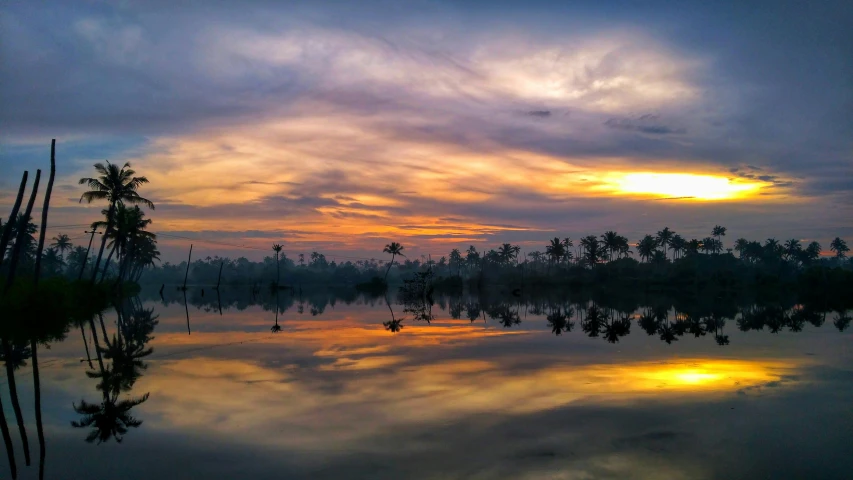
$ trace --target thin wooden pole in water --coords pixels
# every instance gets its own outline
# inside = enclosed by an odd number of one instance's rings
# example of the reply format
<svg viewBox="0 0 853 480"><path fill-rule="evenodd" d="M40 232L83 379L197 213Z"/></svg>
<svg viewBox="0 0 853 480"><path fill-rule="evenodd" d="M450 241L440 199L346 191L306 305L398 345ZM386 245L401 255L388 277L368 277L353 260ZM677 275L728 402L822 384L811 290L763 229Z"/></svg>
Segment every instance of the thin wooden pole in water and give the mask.
<svg viewBox="0 0 853 480"><path fill-rule="evenodd" d="M35 414L37 426L37 432L40 450L39 453L39 480L43 480L44 476L44 469L46 453L46 447L43 427L41 405L41 400L40 381L37 352L37 343L35 337L31 337L32 365L34 384L34 392Z"/></svg>
<svg viewBox="0 0 853 480"><path fill-rule="evenodd" d="M41 171L37 170L30 198L27 205L24 215L19 223L18 228L17 236L10 260L9 270L4 292L6 292L10 289L15 277L18 262L26 234L26 228L29 221L37 194Z"/></svg>
<svg viewBox="0 0 853 480"><path fill-rule="evenodd" d="M220 266L217 283L216 288L217 292L218 291L221 283L221 277L224 260L220 262Z"/></svg>
<svg viewBox="0 0 853 480"><path fill-rule="evenodd" d="M11 235L12 230L10 227L14 224L13 222L17 221L17 217L26 187L28 176L28 171L24 171L21 182L14 206L7 220L7 227L3 231L2 237L0 237L0 264L1 266L5 256L5 252Z"/></svg>
<svg viewBox="0 0 853 480"><path fill-rule="evenodd" d="M185 273L185 277L182 289L185 291L186 290L186 286L189 268L190 268L191 257L193 245L191 244L190 248L189 253L186 271Z"/></svg>
<svg viewBox="0 0 853 480"><path fill-rule="evenodd" d="M187 321L188 335L191 335L190 322L190 320L188 308L188 304L186 294L186 290L184 290L184 297L185 307L186 317Z"/></svg>
<svg viewBox="0 0 853 480"><path fill-rule="evenodd" d="M50 173L42 210L41 221L41 226L35 265L34 280L35 284L38 285L40 274L41 262L45 239L48 217L48 213L50 201L55 175L55 145L56 141L54 138L51 143L51 164Z"/></svg>

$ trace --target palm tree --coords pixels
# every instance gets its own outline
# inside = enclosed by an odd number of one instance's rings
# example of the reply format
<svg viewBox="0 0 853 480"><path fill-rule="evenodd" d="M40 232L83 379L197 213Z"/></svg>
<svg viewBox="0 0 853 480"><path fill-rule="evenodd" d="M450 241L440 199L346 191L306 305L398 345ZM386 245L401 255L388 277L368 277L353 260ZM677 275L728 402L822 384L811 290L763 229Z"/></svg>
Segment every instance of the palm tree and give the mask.
<svg viewBox="0 0 853 480"><path fill-rule="evenodd" d="M744 253L749 243L746 239L742 238L738 238L735 242L735 250L737 250L740 258L744 258Z"/></svg>
<svg viewBox="0 0 853 480"><path fill-rule="evenodd" d="M836 258L841 259L845 258L846 254L849 250L845 240L841 239L840 237L836 237L830 244L830 250L835 252Z"/></svg>
<svg viewBox="0 0 853 480"><path fill-rule="evenodd" d="M810 263L816 261L820 256L822 249L821 245L816 241L812 241L806 248L803 253L804 263Z"/></svg>
<svg viewBox="0 0 853 480"><path fill-rule="evenodd" d="M563 244L558 237L551 240L549 245L546 246L546 255L550 258L549 267L554 262L558 262L565 254L565 248Z"/></svg>
<svg viewBox="0 0 853 480"><path fill-rule="evenodd" d="M802 250L801 242L797 239L790 239L784 243L784 254L787 260L789 261L798 259Z"/></svg>
<svg viewBox="0 0 853 480"><path fill-rule="evenodd" d="M650 261L656 250L658 243L656 239L650 235L646 235L643 239L638 242L637 246L637 250L639 254L641 259L646 261Z"/></svg>
<svg viewBox="0 0 853 480"><path fill-rule="evenodd" d="M459 274L459 269L462 262L462 256L460 250L455 247L451 252L449 256L449 261L451 268L455 266L457 270L457 277Z"/></svg>
<svg viewBox="0 0 853 480"><path fill-rule="evenodd" d="M674 232L669 229L669 227L665 227L665 228L658 232L655 238L659 246L663 247L664 252L665 257L667 253L667 248L672 237Z"/></svg>
<svg viewBox="0 0 853 480"><path fill-rule="evenodd" d="M143 204L154 210L154 205L151 201L140 196L137 191L142 185L149 182L146 177L134 177L136 172L132 170L129 162L120 167L107 161L105 165L97 162L94 167L99 176L95 178L80 178L79 184L86 184L91 190L81 195L80 202L85 201L89 204L95 200L106 200L109 205L107 216L107 229L103 237L92 275L91 282L95 281L108 236L112 230L115 210L118 203Z"/></svg>
<svg viewBox="0 0 853 480"><path fill-rule="evenodd" d="M564 257L566 260L567 265L571 260L572 256L570 248L574 246L573 242L570 237L565 237L562 242L565 252Z"/></svg>
<svg viewBox="0 0 853 480"><path fill-rule="evenodd" d="M66 234L59 234L53 238L54 242L50 246L56 249L64 261L64 254L66 250L70 250L73 246L70 240L70 237Z"/></svg>
<svg viewBox="0 0 853 480"><path fill-rule="evenodd" d="M392 242L385 246L382 253L388 253L392 255L392 258L390 262L386 271L385 278L386 283L387 281L387 277L393 264L395 257L398 255L405 257L405 255L401 252L405 249L400 243L396 242Z"/></svg>
<svg viewBox="0 0 853 480"><path fill-rule="evenodd" d="M620 252L621 242L621 237L616 232L612 231L606 231L601 237L603 245L603 249L606 254L608 254L608 260L611 261L613 260L613 252Z"/></svg>
<svg viewBox="0 0 853 480"><path fill-rule="evenodd" d="M674 234L672 238L670 239L669 244L673 251L673 259L679 258L686 248L687 244L686 240L678 234Z"/></svg>
<svg viewBox="0 0 853 480"><path fill-rule="evenodd" d="M584 259L590 266L592 268L597 264L599 260L604 259L606 254L606 250L602 248L602 243L598 241L597 237L593 235L590 235L581 239L580 244L584 249Z"/></svg>
<svg viewBox="0 0 853 480"><path fill-rule="evenodd" d="M499 261L504 264L509 264L515 257L513 246L509 243L504 243L499 247L498 251Z"/></svg>
<svg viewBox="0 0 853 480"><path fill-rule="evenodd" d="M712 236L715 237L720 246L720 249L722 249L722 242L721 237L726 235L726 231L727 231L726 227L721 227L723 226L715 225L712 231Z"/></svg>
<svg viewBox="0 0 853 480"><path fill-rule="evenodd" d="M278 287L280 278L280 270L279 255L282 250L283 246L279 244L275 244L271 247L275 253L275 257L277 269L277 272L276 287Z"/></svg>

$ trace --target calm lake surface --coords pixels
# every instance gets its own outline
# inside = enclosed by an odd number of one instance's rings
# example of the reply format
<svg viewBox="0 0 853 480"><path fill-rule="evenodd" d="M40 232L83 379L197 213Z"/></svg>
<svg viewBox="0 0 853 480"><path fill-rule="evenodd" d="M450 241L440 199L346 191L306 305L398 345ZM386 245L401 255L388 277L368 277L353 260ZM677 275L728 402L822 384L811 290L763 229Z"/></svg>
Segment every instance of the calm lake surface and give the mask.
<svg viewBox="0 0 853 480"><path fill-rule="evenodd" d="M186 309L182 292L166 289L164 302L155 294L127 301L119 313L112 309L82 326L71 324L66 340L38 349L46 453L45 479L253 478L484 479L696 478L853 479L853 337L840 312L815 312L798 305L721 307L698 313L683 312L665 303L621 310L586 302L574 303L555 295L529 302L512 296L435 298L435 305L403 305L394 299L332 294L259 293L255 302L249 292L191 291ZM38 449L34 416L31 359L14 371L34 465L26 468L6 376L1 394L18 466L18 478L38 478ZM101 410L106 397L107 408L136 400L125 413L142 424L98 435L97 422L79 427L81 399ZM9 478L8 460L2 455L0 478Z"/></svg>

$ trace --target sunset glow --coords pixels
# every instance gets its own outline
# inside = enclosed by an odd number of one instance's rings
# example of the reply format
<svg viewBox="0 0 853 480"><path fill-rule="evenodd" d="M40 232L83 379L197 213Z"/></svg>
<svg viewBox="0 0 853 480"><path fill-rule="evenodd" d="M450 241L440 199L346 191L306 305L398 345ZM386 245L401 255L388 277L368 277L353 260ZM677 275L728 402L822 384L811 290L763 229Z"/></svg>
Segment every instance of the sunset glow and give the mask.
<svg viewBox="0 0 853 480"><path fill-rule="evenodd" d="M726 177L709 175L674 173L630 173L614 175L606 181L607 187L613 188L618 194L645 194L660 197L682 199L713 200L746 199L758 193L761 188L768 184L761 182L738 182Z"/></svg>

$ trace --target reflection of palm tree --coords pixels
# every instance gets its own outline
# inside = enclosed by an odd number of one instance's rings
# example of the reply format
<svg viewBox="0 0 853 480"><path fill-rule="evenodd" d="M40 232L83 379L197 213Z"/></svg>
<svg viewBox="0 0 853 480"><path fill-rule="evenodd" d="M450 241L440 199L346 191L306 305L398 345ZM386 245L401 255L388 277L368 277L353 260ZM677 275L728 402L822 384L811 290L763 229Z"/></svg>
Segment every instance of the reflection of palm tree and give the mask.
<svg viewBox="0 0 853 480"><path fill-rule="evenodd" d="M279 300L278 289L276 292L275 315L275 323L270 329L272 333L276 333L280 332L282 328L278 322L278 317L280 308L279 305Z"/></svg>
<svg viewBox="0 0 853 480"><path fill-rule="evenodd" d="M402 322L404 318L399 319L395 319L393 310L387 297L385 297L386 304L388 307L392 317L390 321L382 322L385 329L393 333L399 332L403 327Z"/></svg>
<svg viewBox="0 0 853 480"><path fill-rule="evenodd" d="M99 373L86 372L89 377L102 379L96 387L102 392L102 400L100 404L87 402L83 399L79 404L72 404L75 412L84 416L78 421L72 421L72 426L79 428L94 427L86 438L87 443L97 440L99 444L109 440L112 436L119 444L129 428L136 428L143 423L130 415L130 410L148 399L148 393L138 398L118 401L119 393L130 388L138 375L136 368L137 358L132 358L132 366L124 366L119 364L124 357L120 355L112 355L112 361L113 365L109 368L105 367L102 352L118 353L109 348L101 349L93 319L89 321L95 345L99 368ZM99 314L102 330L106 333L102 318Z"/></svg>
<svg viewBox="0 0 853 480"><path fill-rule="evenodd" d="M142 421L130 416L130 409L146 401L149 396L148 392L140 398L118 401L116 394L108 396L105 390L103 403L99 404L89 403L83 400L77 405L73 405L75 412L84 416L80 421L72 421L72 426L79 428L95 427L86 438L87 443L97 440L98 444L107 441L112 437L121 444L123 436L128 432L128 428L135 428L141 425Z"/></svg>

